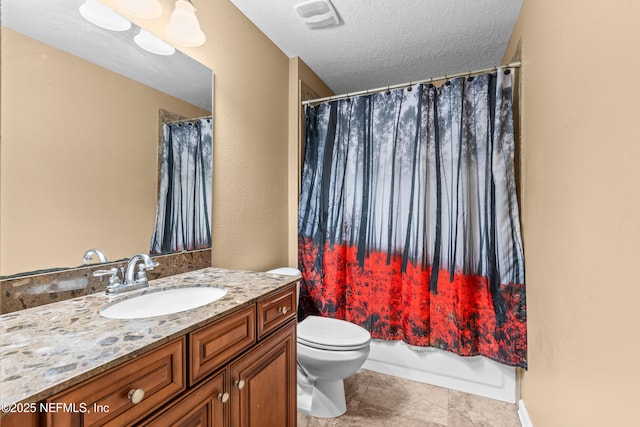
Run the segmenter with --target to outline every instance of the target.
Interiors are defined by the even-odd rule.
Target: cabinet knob
[[[239,390],[243,389],[245,385],[245,381],[243,380],[238,380],[234,382],[236,383],[235,384]]]
[[[140,403],[143,399],[145,395],[145,393],[143,389],[133,389],[129,391],[128,396],[129,400],[134,404],[136,404]]]
[[[218,398],[223,404],[227,402],[228,401],[230,396],[228,392],[223,392],[225,393],[220,393],[218,394]]]
[[[279,312],[282,314],[286,314],[288,312],[288,308],[284,306],[279,308]]]

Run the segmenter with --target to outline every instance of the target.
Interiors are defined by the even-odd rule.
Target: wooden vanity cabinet
[[[203,384],[188,392],[182,397],[140,425],[147,427],[162,427],[166,426],[189,427],[295,427],[297,419],[296,410],[296,385],[295,322],[290,322],[281,329],[207,379],[203,380]]]
[[[189,334],[190,352],[190,384],[205,383],[202,387],[191,393],[153,419],[148,425],[158,426],[167,425],[186,427],[295,427],[297,422],[296,405],[296,334],[295,287],[291,287],[258,301],[257,305],[253,305],[197,330]],[[220,369],[210,380],[208,375],[216,369]],[[218,386],[209,386],[214,381]]]
[[[102,373],[45,400],[50,409],[43,413],[46,426],[118,426],[129,425],[139,420],[186,389],[185,360],[186,337],[182,337]]]
[[[92,410],[84,413],[67,412],[42,414],[43,425],[50,426],[137,425],[148,426],[213,427],[295,427],[297,422],[296,407],[296,323],[295,284],[196,330],[184,336],[49,398],[44,402],[90,402],[110,409],[104,414]],[[144,389],[144,397],[135,405],[133,393],[140,388]]]

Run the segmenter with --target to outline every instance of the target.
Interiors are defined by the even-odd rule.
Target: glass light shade
[[[158,1],[159,0],[118,0],[117,3],[119,9],[128,14],[137,17],[144,19],[155,19],[162,15],[162,7]]]
[[[175,9],[172,14],[168,23],[164,28],[165,34],[177,43],[187,46],[195,47],[201,45],[205,42],[206,38],[205,34],[201,31],[199,22],[195,14],[195,9],[190,2],[183,0],[177,0],[175,4]]]
[[[131,22],[96,0],[86,0],[79,8],[80,15],[93,24],[106,29],[114,31],[127,31],[131,26]]]
[[[134,37],[134,41],[138,46],[147,51],[154,54],[167,56],[175,53],[175,48],[149,32],[143,29],[140,29],[139,33]]]

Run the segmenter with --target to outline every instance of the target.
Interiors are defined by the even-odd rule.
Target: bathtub
[[[430,347],[426,348],[413,346],[397,341],[387,341],[372,339],[369,356],[362,368],[382,373],[474,394],[515,404],[517,395],[516,382],[516,368],[503,365],[481,356],[463,357],[441,350]]]

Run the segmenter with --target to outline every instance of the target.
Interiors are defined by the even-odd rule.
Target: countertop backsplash
[[[93,277],[93,271],[126,266],[128,259],[118,261],[101,264],[95,264],[73,268],[11,276],[0,279],[0,314],[4,314],[91,294],[105,291],[108,284],[108,277]],[[147,273],[149,280],[153,280],[186,272],[211,267],[211,249],[154,256],[154,260],[159,261],[159,266]]]

